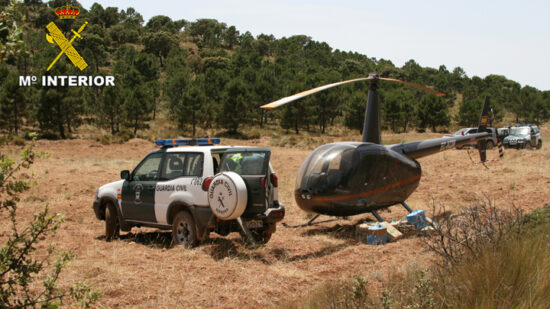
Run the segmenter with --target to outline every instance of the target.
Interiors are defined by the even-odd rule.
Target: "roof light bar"
[[[156,145],[164,147],[185,146],[195,146],[193,145],[201,146],[205,146],[217,144],[220,144],[220,139],[218,138],[200,138],[196,139],[162,139],[156,140]]]

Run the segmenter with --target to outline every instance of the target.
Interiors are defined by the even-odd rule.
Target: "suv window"
[[[139,181],[149,181],[156,180],[159,174],[160,164],[162,157],[162,153],[153,153],[144,159],[133,172],[133,176],[134,180]]]
[[[244,152],[226,152],[223,157],[220,167],[220,172],[227,171],[232,171],[242,175],[261,175],[265,173],[266,152],[251,152],[248,151]]]
[[[163,172],[161,178],[163,180],[169,180],[174,179],[179,177],[192,176],[202,176],[203,154],[201,153],[183,153],[169,152],[171,153],[166,153],[166,155],[163,166]]]

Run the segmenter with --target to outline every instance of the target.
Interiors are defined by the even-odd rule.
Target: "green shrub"
[[[58,287],[59,275],[73,257],[72,252],[60,252],[51,246],[46,252],[36,252],[37,248],[45,246],[41,244],[46,236],[54,234],[63,221],[63,216],[56,213],[50,214],[47,203],[41,211],[34,214],[30,222],[23,224],[17,212],[21,194],[30,189],[31,183],[25,173],[19,173],[23,169],[29,169],[35,160],[45,155],[33,150],[34,139],[22,152],[19,163],[4,154],[0,153],[0,220],[9,227],[5,235],[5,240],[0,250],[0,308],[58,308],[62,306],[86,308],[98,299],[98,292],[92,290],[84,283],[78,283],[69,288]]]
[[[133,133],[129,130],[127,129],[123,129],[116,133],[116,135],[119,139],[119,142],[125,142],[135,137]]]

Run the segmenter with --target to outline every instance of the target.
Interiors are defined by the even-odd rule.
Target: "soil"
[[[131,169],[150,151],[156,149],[154,143],[137,138],[122,144],[105,145],[88,140],[37,141],[37,149],[51,153],[49,158],[40,160],[32,167],[37,183],[21,200],[20,215],[28,219],[47,202],[51,211],[64,214],[65,222],[54,236],[49,236],[41,246],[51,243],[61,250],[71,250],[76,256],[61,278],[67,285],[84,278],[95,289],[103,291],[98,307],[109,308],[201,308],[205,307],[234,308],[272,306],[304,297],[314,288],[329,281],[348,280],[356,275],[364,276],[374,288],[391,272],[404,272],[410,267],[428,268],[434,256],[424,248],[422,238],[410,237],[380,246],[367,245],[354,239],[355,224],[364,220],[375,220],[371,215],[363,215],[307,228],[289,229],[280,225],[269,243],[257,249],[246,248],[237,232],[224,237],[211,233],[209,241],[191,250],[180,247],[170,248],[171,232],[148,228],[133,228],[130,233],[123,233],[120,240],[105,242],[104,222],[96,219],[92,209],[95,189],[101,185],[119,179],[120,170]],[[501,207],[518,207],[527,212],[550,202],[550,148],[543,146],[542,150],[507,150],[503,159],[498,161],[498,150],[489,151],[489,159],[496,160],[482,165],[475,150],[451,150],[418,160],[423,169],[420,185],[407,202],[414,209],[425,209],[429,215],[433,205],[444,205],[451,213],[477,202],[489,202]],[[309,217],[297,207],[292,194],[297,171],[311,149],[272,147],[272,164],[279,177],[279,198],[287,207],[285,222],[294,224],[306,221]],[[394,206],[379,213],[387,221],[403,217],[407,212],[400,206]],[[270,146],[269,137],[251,141],[221,140],[227,144]],[[22,147],[4,145],[0,150],[15,155]],[[439,135],[417,134],[405,138],[431,138]],[[8,225],[0,228],[4,236]],[[382,138],[397,138],[389,135]]]

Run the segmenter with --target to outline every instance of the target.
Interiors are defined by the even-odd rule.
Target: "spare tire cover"
[[[232,220],[241,216],[246,209],[247,201],[247,191],[245,182],[240,175],[234,172],[223,172],[214,177],[210,185],[208,192],[208,199],[210,207],[215,216],[223,220]]]

